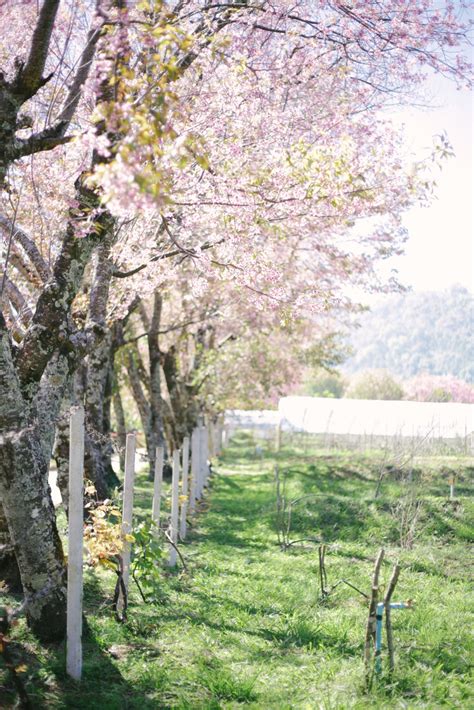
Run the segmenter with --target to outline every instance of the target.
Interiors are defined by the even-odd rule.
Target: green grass
[[[216,468],[211,489],[182,550],[187,562],[187,572],[163,573],[159,604],[144,605],[132,584],[128,623],[121,625],[115,621],[109,605],[114,582],[111,572],[87,572],[85,595],[84,673],[81,685],[65,677],[64,648],[40,649],[22,623],[14,632],[15,654],[28,668],[24,675],[34,708],[133,709],[226,709],[243,707],[282,710],[293,708],[473,708],[474,698],[469,680],[474,609],[469,587],[473,565],[468,546],[473,537],[472,462],[463,459],[417,461],[411,484],[404,483],[397,471],[385,475],[380,498],[373,500],[380,459],[356,454],[314,451],[285,447],[276,457],[267,450],[262,461],[257,459],[249,436],[237,435]],[[317,544],[303,543],[283,552],[278,546],[275,528],[274,468],[276,458],[284,475],[287,499],[306,496],[293,511],[290,539],[313,537],[327,542],[326,564],[329,586],[344,577],[367,594],[375,555],[382,544],[388,553],[381,574],[385,585],[395,560],[400,559],[403,567],[394,600],[414,599],[414,609],[393,612],[397,667],[391,680],[383,674],[368,694],[364,691],[362,654],[367,608],[364,598],[347,586],[339,586],[324,603],[320,600]],[[413,549],[399,549],[400,525],[396,506],[409,494],[423,500]],[[136,516],[146,516],[151,506],[151,484],[140,474],[136,491]],[[446,466],[458,472],[458,500],[447,500]],[[12,706],[15,696],[6,677],[0,707]]]

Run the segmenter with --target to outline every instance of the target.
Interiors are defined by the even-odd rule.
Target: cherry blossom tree
[[[426,200],[431,186],[422,165],[407,169],[398,136],[381,112],[389,102],[405,100],[421,83],[427,70],[436,70],[463,84],[471,80],[463,52],[468,27],[451,2],[350,2],[267,0],[228,2],[189,1],[128,3],[124,0],[16,2],[9,0],[1,6],[0,87],[0,229],[4,253],[0,316],[0,495],[27,599],[29,624],[44,641],[62,637],[65,626],[65,569],[48,483],[48,467],[55,427],[64,395],[74,395],[86,401],[90,428],[106,434],[114,355],[138,299],[154,298],[153,309],[141,311],[148,338],[151,431],[161,430],[162,370],[171,391],[172,344],[165,343],[166,365],[159,340],[162,293],[185,262],[192,265],[189,287],[214,292],[219,309],[222,289],[229,288],[250,304],[245,323],[248,361],[254,356],[251,329],[275,316],[294,327],[305,311],[310,319],[345,307],[344,285],[375,283],[375,263],[403,246],[400,212],[415,200]],[[91,470],[104,477],[104,453],[91,436],[89,444]],[[78,368],[86,376],[81,390],[71,383]],[[268,325],[268,335],[280,349],[279,330]],[[177,282],[167,292],[176,294],[183,290]],[[186,366],[176,379],[185,382]]]
[[[35,306],[22,339],[14,346],[4,315],[0,313],[0,373],[2,409],[0,416],[2,443],[0,462],[0,494],[27,601],[27,618],[34,632],[45,641],[62,638],[65,628],[65,568],[48,481],[49,461],[55,422],[66,383],[80,356],[83,340],[70,320],[71,305],[79,289],[83,272],[93,248],[112,227],[113,220],[107,211],[97,212],[99,197],[87,186],[83,172],[75,181],[76,204],[66,212],[57,254],[48,270],[40,259],[41,253],[33,248],[34,241],[28,238],[18,239],[40,280]],[[0,159],[7,203],[15,198],[16,160],[68,141],[67,130],[77,108],[89,70],[99,31],[93,25],[88,32],[64,106],[48,128],[37,132],[34,125],[30,136],[23,140],[17,136],[24,126],[20,113],[24,103],[36,99],[37,122],[45,118],[41,91],[46,88],[55,72],[47,73],[49,60],[56,64],[53,37],[58,17],[59,2],[43,2],[37,15],[26,61],[16,58],[11,79],[2,74],[1,110],[5,132]],[[2,301],[12,241],[19,235],[15,213],[7,226],[6,264],[2,286]],[[104,79],[96,98],[99,104],[111,100],[108,80]],[[88,225],[83,239],[78,238],[75,227],[79,223]],[[16,9],[8,6],[1,11],[11,15]],[[60,61],[58,75],[65,66]]]
[[[440,376],[425,374],[409,380],[405,383],[405,398],[412,400],[430,402],[447,402],[474,403],[474,387],[473,385],[452,376]]]

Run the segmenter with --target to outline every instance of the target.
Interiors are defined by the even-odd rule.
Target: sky
[[[404,124],[408,147],[419,155],[425,155],[432,147],[432,137],[445,131],[456,155],[445,161],[443,169],[437,176],[436,199],[429,208],[415,208],[405,213],[404,224],[410,232],[404,256],[392,258],[388,263],[388,267],[397,269],[400,281],[414,290],[445,290],[457,282],[474,292],[474,225],[473,128],[474,124],[473,93],[466,90],[458,90],[450,81],[434,76],[427,85],[427,98],[433,106],[425,109],[415,107],[393,115],[394,120]]]

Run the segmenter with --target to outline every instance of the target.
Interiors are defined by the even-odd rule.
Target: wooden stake
[[[69,497],[68,566],[67,605],[67,657],[66,666],[68,675],[77,681],[81,680],[82,668],[82,610],[83,588],[83,512],[84,508],[83,491],[84,445],[84,410],[81,406],[72,411],[70,419]]]
[[[128,433],[126,440],[125,465],[124,487],[123,494],[122,527],[122,533],[123,537],[131,534],[133,513],[134,482],[135,474],[135,461],[136,435],[133,433]],[[124,539],[122,554],[122,577],[125,590],[128,595],[128,590],[130,570],[131,544],[128,540]],[[118,602],[118,609],[123,609],[124,601],[121,590]]]
[[[189,437],[185,436],[183,441],[182,458],[182,488],[181,493],[183,497],[183,501],[181,506],[180,529],[180,536],[181,540],[184,540],[186,536],[186,529],[187,523],[186,519],[188,506],[188,480],[189,458]]]
[[[366,668],[366,683],[370,683],[370,663],[375,640],[376,624],[376,610],[378,599],[378,594],[379,576],[382,563],[384,556],[384,550],[380,548],[375,564],[372,582],[371,595],[369,608],[369,612],[366,630],[366,634],[364,652],[364,657]]]
[[[158,528],[160,524],[160,512],[163,474],[164,452],[164,447],[157,447],[156,450],[155,477],[154,475],[154,491],[152,509],[152,519]]]
[[[319,568],[320,576],[321,594],[321,598],[324,600],[328,596],[327,585],[327,577],[325,565],[326,544],[321,544],[318,549],[319,555]]]
[[[171,510],[170,529],[169,534],[173,545],[170,545],[169,554],[168,566],[173,567],[176,565],[177,557],[177,553],[175,547],[177,545],[178,537],[179,511],[179,485],[180,463],[180,450],[175,450],[173,453],[172,488]]]
[[[394,666],[394,656],[393,633],[391,621],[391,613],[390,602],[398,580],[400,572],[400,565],[397,563],[394,567],[392,573],[384,599],[386,632],[387,636],[387,645],[389,661],[389,672],[393,674]]]

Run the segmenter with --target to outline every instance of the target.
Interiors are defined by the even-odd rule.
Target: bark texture
[[[66,617],[66,581],[64,561],[48,480],[49,460],[45,458],[40,436],[40,428],[31,421],[12,356],[12,348],[3,319],[0,314],[0,428],[2,435],[0,454],[0,496],[19,568],[27,605],[27,619],[32,630],[44,641],[58,640],[64,636]]]
[[[9,533],[7,520],[2,506],[0,503],[0,578],[7,588],[12,593],[18,593],[22,591],[20,574],[13,544]]]

